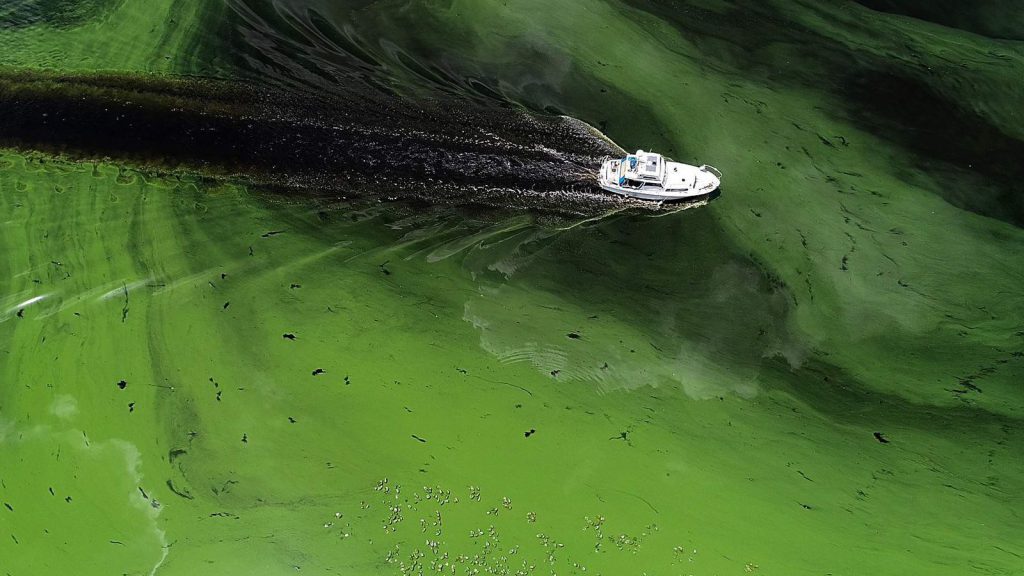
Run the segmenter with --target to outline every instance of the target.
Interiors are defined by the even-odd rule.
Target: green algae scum
[[[1024,16],[1015,2],[732,0],[381,0],[12,0],[0,11],[0,575],[427,575],[1024,575],[1024,145]],[[593,190],[586,173],[618,149],[653,149],[686,163],[713,163],[725,173],[722,197],[698,206],[653,207],[610,199]]]

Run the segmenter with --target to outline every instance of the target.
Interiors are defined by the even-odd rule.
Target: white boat
[[[604,162],[598,176],[599,186],[606,191],[647,200],[666,201],[694,198],[708,195],[715,191],[720,185],[722,174],[710,165],[694,166],[671,161],[659,154],[639,150],[634,154],[630,154],[623,158],[609,159]]]

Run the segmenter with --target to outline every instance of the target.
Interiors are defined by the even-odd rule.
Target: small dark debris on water
[[[243,434],[242,438],[241,439],[242,443],[248,443],[248,439],[247,434]]]
[[[841,260],[841,264],[840,268],[843,272],[848,270],[848,256],[844,255]]]
[[[524,435],[524,437],[528,438],[536,432],[536,430],[534,429],[530,429],[530,430],[525,432]]]
[[[608,439],[611,440],[623,440],[627,442],[629,441],[628,437],[629,431],[622,431],[618,436],[614,436]]]
[[[886,444],[890,442],[890,440],[885,437],[883,433],[879,432],[874,432],[873,435],[877,441],[881,443]]]
[[[290,286],[291,289],[297,289],[302,287],[301,284],[293,283]]]
[[[18,318],[24,318],[24,308],[18,310],[16,315],[17,315]]]
[[[293,424],[297,422],[294,418],[289,416],[288,419],[289,422]]]
[[[52,487],[49,487],[48,490],[51,495],[51,496],[55,496],[55,492]]]
[[[149,500],[149,496],[148,495],[144,490],[143,488],[139,487],[138,488],[138,489],[144,499]]]
[[[66,503],[71,503],[73,499],[72,498],[71,496],[68,496],[64,498]]]
[[[571,332],[566,335],[566,336],[571,339],[575,339],[577,340],[582,338],[582,337],[579,333],[575,332]]]
[[[221,401],[221,399],[222,391],[218,390],[216,393],[216,399],[217,401]]]
[[[132,402],[128,404],[129,412],[134,412],[135,406],[135,402]]]
[[[606,361],[601,367],[602,370],[607,370],[609,367],[608,363]]]
[[[109,540],[108,542],[111,544],[120,545],[124,546],[125,545],[123,542],[115,540]]]
[[[963,387],[969,390],[976,392],[981,393],[982,391],[978,386],[974,384],[972,380],[968,378],[964,378],[959,380],[959,384]]]
[[[315,376],[322,374],[326,372],[323,368],[318,368],[313,371],[312,370],[312,375]]]
[[[802,503],[800,503],[801,507],[808,510],[812,510],[813,508],[812,506]]]
[[[227,278],[227,274],[225,273],[221,273],[220,276],[222,280],[226,279]]]
[[[426,443],[428,441],[414,434],[412,434],[411,437],[416,440],[422,443]]]
[[[230,302],[225,302],[222,307],[223,309],[227,309],[230,305]]]
[[[275,231],[270,231],[265,233],[261,235],[261,237],[266,238],[272,237],[281,234],[285,232],[284,230],[273,230]]]
[[[127,383],[126,381],[122,379],[118,382],[117,383],[118,388],[122,390],[126,389]]]
[[[557,369],[553,370],[550,373],[552,377],[557,377],[560,373],[561,371]]]
[[[248,253],[250,257],[253,256],[254,256],[254,251],[252,246],[249,246]]]
[[[345,385],[350,385],[351,383],[350,378],[347,374],[344,378],[344,381]]]
[[[286,333],[281,336],[285,339],[292,340],[293,342],[297,338],[295,334],[291,333]]]
[[[386,261],[378,266],[381,272],[385,275],[390,275],[391,271],[386,267],[389,262],[390,261]]]
[[[193,500],[194,498],[189,492],[182,490],[177,489],[174,485],[172,480],[168,479],[166,482],[167,487],[171,492],[180,497],[189,500]]]
[[[464,375],[468,374],[468,371],[462,368],[458,368],[457,366],[456,370],[462,374]]]
[[[14,510],[12,506],[8,503],[5,502],[4,505],[9,511],[13,512]]]

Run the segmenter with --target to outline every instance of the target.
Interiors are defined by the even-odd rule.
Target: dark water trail
[[[655,209],[652,205],[603,194],[592,177],[602,159],[622,151],[590,126],[570,118],[533,115],[510,105],[470,103],[459,98],[425,99],[398,98],[356,82],[319,95],[220,81],[122,76],[79,76],[20,72],[0,74],[0,115],[7,119],[0,128],[0,145],[69,154],[74,157],[112,157],[164,168],[181,168],[215,176],[239,176],[260,186],[333,198],[372,197],[388,199],[417,198],[440,204],[478,204],[591,216],[633,206]]]
[[[1022,29],[1024,22],[1024,13],[1020,9],[1020,4],[1012,0],[989,0],[985,2],[967,3],[950,0],[855,0],[860,4],[876,10],[913,17],[942,25],[965,30],[993,38],[1011,40],[1024,40]]]

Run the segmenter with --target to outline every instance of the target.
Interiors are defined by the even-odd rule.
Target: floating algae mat
[[[0,530],[0,574],[900,574],[1017,574],[1024,568],[1024,396],[1023,206],[1017,155],[1024,137],[1018,109],[1024,66],[1010,2],[938,10],[916,2],[499,2],[155,1],[21,1],[0,7],[0,139]],[[587,196],[554,171],[515,177],[515,166],[587,165],[614,145],[588,130],[563,132],[563,114],[594,126],[627,149],[651,148],[687,162],[713,162],[726,172],[723,198],[693,210],[578,209]],[[367,193],[370,172],[338,169],[357,129],[405,159],[477,154],[425,104],[432,101],[501,141],[543,148],[490,147],[496,193],[477,200],[449,171],[435,191],[411,159],[386,194]],[[347,136],[325,144],[323,134],[336,128]]]

